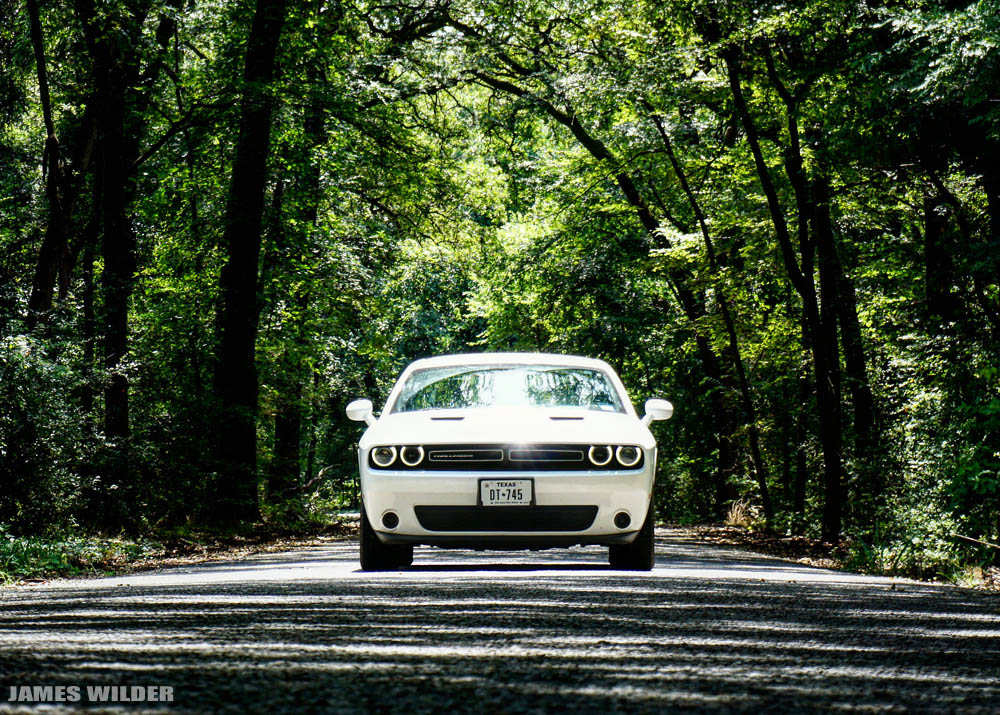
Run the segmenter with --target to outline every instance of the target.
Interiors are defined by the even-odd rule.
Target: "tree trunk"
[[[307,287],[293,283],[290,287],[288,301],[296,307],[296,316],[289,322],[287,339],[289,343],[283,352],[282,359],[286,367],[284,374],[287,378],[279,395],[275,426],[274,460],[269,478],[269,495],[279,500],[298,484],[301,468],[302,413],[303,407],[302,400],[306,375],[303,366],[303,355],[307,346],[306,317],[310,301],[310,291]],[[308,255],[314,234],[318,227],[321,169],[318,159],[318,152],[328,139],[325,127],[326,113],[320,102],[314,100],[305,111],[303,129],[309,162],[308,169],[293,186],[296,195],[294,205],[298,210],[295,238],[286,248],[300,257]],[[308,83],[318,89],[321,79],[320,72],[310,69]],[[290,233],[287,229],[283,234],[287,239]]]
[[[83,287],[81,299],[82,300],[81,331],[82,358],[80,399],[81,407],[90,430],[96,430],[98,423],[95,413],[95,389],[94,370],[97,340],[96,323],[94,267],[98,233],[100,227],[99,204],[100,189],[98,185],[95,189],[95,199],[91,215],[86,228],[82,248],[83,257],[82,276]]]
[[[300,448],[301,416],[299,404],[301,392],[296,355],[295,325],[299,322],[293,318],[283,325],[283,346],[276,360],[274,383],[275,398],[273,455],[266,477],[266,499],[273,505],[283,504],[297,485],[300,467]],[[288,258],[297,252],[292,235],[296,234],[296,224],[285,225],[285,181],[278,181],[272,191],[267,234],[267,249],[261,262],[261,277],[260,282],[263,299],[275,306],[292,297],[281,291],[288,286],[288,293],[294,293],[294,281],[283,280],[268,301],[265,287],[279,285],[273,275],[289,269]],[[298,197],[293,195],[289,211],[294,211]],[[289,323],[293,326],[289,331]]]
[[[854,283],[841,267],[839,288],[840,302],[839,323],[845,370],[844,380],[851,395],[855,441],[854,448],[866,489],[876,500],[881,498],[885,487],[885,478],[878,462],[879,410],[871,389],[857,308],[857,302]]]
[[[856,475],[865,481],[864,493],[878,496],[881,492],[881,477],[874,462],[874,454],[877,425],[877,410],[869,382],[853,283],[846,274],[834,234],[830,208],[830,181],[820,161],[811,189],[813,231],[818,252],[821,295],[821,327],[830,357],[830,382],[832,386],[835,414],[830,417],[842,423],[841,371],[838,344],[843,348],[848,388],[852,397],[855,444],[854,454],[857,462]],[[837,481],[841,504],[839,512],[843,512],[846,496],[841,476]],[[843,450],[842,424],[835,439]],[[834,542],[839,534],[839,514],[837,527],[830,540]],[[813,146],[820,146],[822,142],[818,136],[810,142]],[[835,488],[831,482],[827,489]]]
[[[104,392],[104,437],[109,447],[104,468],[105,496],[98,522],[109,531],[130,526],[129,512],[136,495],[131,471],[129,445],[129,388],[125,361],[128,348],[128,304],[135,272],[135,234],[127,211],[135,192],[132,158],[137,151],[138,139],[131,117],[128,93],[138,80],[138,58],[142,25],[148,6],[138,2],[128,15],[120,18],[108,18],[98,11],[92,0],[77,0],[76,9],[93,62],[97,165],[94,185],[95,219],[100,221],[103,268],[101,277],[103,344],[103,365],[107,373]]]
[[[946,201],[939,197],[924,197],[924,267],[926,310],[927,315],[946,323],[954,319],[954,302],[951,290],[954,278],[953,273],[953,254],[948,227],[948,209]]]
[[[784,264],[791,284],[801,298],[806,328],[811,343],[817,394],[820,439],[824,457],[824,503],[822,533],[825,540],[833,542],[839,540],[842,508],[842,430],[840,422],[839,355],[836,328],[836,274],[830,271],[831,259],[828,245],[821,251],[820,264],[821,287],[828,295],[824,309],[820,305],[811,264],[812,246],[808,241],[807,221],[816,219],[816,195],[810,196],[804,182],[794,101],[770,70],[777,89],[786,105],[791,147],[785,163],[799,210],[799,237],[802,262],[800,266],[774,182],[763,156],[758,130],[751,117],[743,93],[738,49],[729,47],[723,53],[734,103],[752,153],[759,180],[765,196]],[[825,184],[819,187],[820,194],[825,188]],[[823,211],[829,211],[824,202]]]
[[[34,321],[38,315],[46,312],[52,307],[54,286],[60,273],[66,274],[65,268],[68,258],[68,201],[59,144],[52,115],[46,68],[43,40],[37,0],[27,0],[31,38],[35,59],[40,101],[46,133],[43,171],[45,175],[48,210],[46,229],[36,265],[29,302],[29,320]]]
[[[807,365],[803,365],[801,373],[796,377],[799,390],[799,404],[796,412],[794,488],[792,502],[792,510],[796,517],[794,525],[795,533],[800,534],[805,532],[806,521],[805,514],[806,492],[808,477],[808,463],[806,447],[806,439],[808,434],[807,413],[805,406],[808,402],[810,397],[810,384]],[[805,329],[803,324],[803,334]]]
[[[317,474],[316,462],[318,443],[318,432],[321,407],[316,402],[316,395],[319,391],[320,377],[318,372],[314,372],[312,379],[312,388],[309,395],[310,405],[309,422],[305,470],[304,476],[307,481],[313,479]]]
[[[299,483],[301,467],[301,446],[302,416],[301,412],[302,384],[299,379],[291,379],[288,384],[282,385],[275,416],[274,453],[268,476],[268,498],[272,503],[279,504],[286,501],[291,492]]]
[[[125,132],[126,110],[126,81],[120,69],[122,58],[109,52],[108,63],[99,79],[99,139],[102,237],[101,248],[103,267],[101,278],[104,340],[103,363],[107,378],[104,394],[104,439],[112,446],[108,471],[112,487],[117,486],[121,503],[131,498],[129,439],[129,390],[125,362],[128,349],[128,305],[135,269],[135,236],[126,209],[131,191],[126,185],[132,178],[126,159],[127,155]],[[112,519],[124,521],[125,503],[114,511],[121,514]],[[108,523],[108,527],[125,524]]]
[[[271,133],[272,102],[267,87],[273,76],[277,46],[287,9],[287,0],[258,0],[247,44],[239,131],[226,211],[223,245],[227,258],[221,274],[220,344],[215,368],[214,387],[220,410],[217,450],[217,476],[214,499],[209,517],[218,522],[233,523],[256,520],[259,516],[256,461],[256,418],[258,406],[258,391],[255,351],[259,312],[258,275],[263,207]]]
[[[825,540],[835,542],[839,539],[844,498],[843,490],[842,457],[843,443],[839,345],[837,326],[840,302],[839,295],[840,270],[829,211],[829,185],[825,176],[820,175],[811,182],[813,232],[817,247],[820,284],[820,312],[817,335],[817,361],[822,357],[824,380],[818,391],[818,405],[820,412],[820,436],[824,451],[824,503],[822,533]]]
[[[770,529],[773,524],[774,510],[768,487],[768,477],[761,450],[756,410],[741,353],[734,320],[724,290],[717,283],[716,293],[728,340],[730,359],[737,374],[740,399],[745,415],[749,439],[751,463],[755,474],[765,518],[766,528]],[[649,111],[660,136],[672,168],[679,182],[701,232],[706,250],[709,271],[714,281],[720,268],[704,212],[674,151],[672,143],[661,121],[653,112],[653,107],[647,102],[644,107]]]

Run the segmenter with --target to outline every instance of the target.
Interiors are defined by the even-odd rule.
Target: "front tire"
[[[397,567],[404,567],[411,566],[413,562],[413,552],[414,548],[412,544],[408,544],[406,545],[399,545],[395,547],[397,550]]]
[[[368,520],[364,505],[361,505],[360,545],[360,564],[363,571],[381,571],[394,570],[412,564],[413,556],[413,545],[402,545],[382,544]]]
[[[612,568],[620,570],[651,571],[655,563],[655,551],[653,517],[653,509],[651,504],[648,509],[645,521],[634,541],[629,544],[613,545],[609,547],[609,562]]]

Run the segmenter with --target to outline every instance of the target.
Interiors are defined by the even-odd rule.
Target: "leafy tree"
[[[0,30],[0,328],[4,370],[0,518],[25,531],[76,523],[109,530],[202,521],[298,521],[317,509],[355,502],[353,450],[358,431],[342,413],[351,397],[384,398],[398,371],[414,357],[470,350],[545,350],[601,356],[619,369],[635,400],[662,393],[679,405],[675,420],[654,426],[661,446],[656,505],[663,517],[688,520],[719,518],[737,498],[759,509],[762,527],[835,539],[848,533],[861,561],[929,569],[948,560],[982,558],[1000,536],[996,423],[1000,323],[997,0],[856,6],[839,0],[787,3],[460,0],[368,3],[125,0],[109,3],[0,2],[6,20]]]

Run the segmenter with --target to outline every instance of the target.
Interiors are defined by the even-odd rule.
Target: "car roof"
[[[469,353],[438,356],[417,360],[410,365],[410,371],[423,368],[468,365],[527,364],[537,364],[595,368],[609,370],[610,366],[603,360],[579,356],[547,353],[512,352],[486,352],[484,353]]]

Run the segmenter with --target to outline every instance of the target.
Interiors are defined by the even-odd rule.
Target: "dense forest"
[[[654,427],[660,445],[656,505],[660,518],[688,523],[721,519],[739,504],[756,528],[850,541],[860,559],[918,570],[986,560],[1000,538],[1000,4],[995,0],[631,0],[67,0],[0,0],[0,524],[11,533],[142,533],[172,525],[308,520],[355,499],[357,427],[342,409],[352,397],[383,399],[401,368],[417,357],[461,351],[548,351],[602,357],[619,370],[635,401],[662,395],[676,404],[675,419]]]

